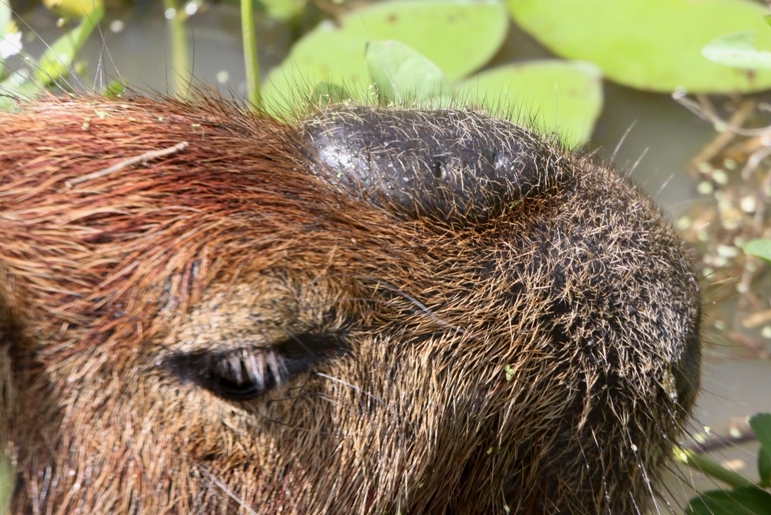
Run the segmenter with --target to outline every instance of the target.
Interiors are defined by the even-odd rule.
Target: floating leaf
[[[743,249],[746,254],[760,258],[771,263],[771,240],[763,239],[757,239],[749,242],[747,244]]]
[[[754,31],[745,31],[724,36],[717,39],[706,45],[702,50],[702,54],[708,59],[713,62],[727,66],[757,70],[771,70],[771,52],[758,50],[753,47],[752,40],[754,35]]]
[[[517,123],[533,127],[542,133],[557,132],[562,143],[571,148],[588,142],[603,105],[602,83],[600,70],[590,63],[553,60],[543,60],[495,68],[475,76],[461,84],[459,96],[472,105],[478,105],[495,114],[506,117]]]
[[[452,96],[452,88],[442,71],[433,63],[405,44],[397,41],[378,41],[367,44],[366,61],[372,78],[382,99],[388,102],[402,104],[406,101],[415,101],[423,105],[443,98],[448,104]]]
[[[312,102],[319,105],[335,104],[338,103],[352,100],[351,95],[343,86],[326,82],[319,82],[316,86],[311,96]]]
[[[741,0],[601,0],[508,0],[508,7],[518,24],[556,54],[569,59],[592,61],[600,67],[605,77],[634,88],[670,92],[680,87],[690,92],[706,92],[717,93],[758,91],[771,87],[771,72],[731,69],[706,60],[700,52],[703,47],[720,36],[739,31],[756,30],[758,48],[771,48],[771,32],[763,19],[768,10],[758,3]]]
[[[706,492],[691,500],[685,511],[687,515],[768,515],[771,511],[771,494],[757,487],[744,487],[731,490],[714,490]]]
[[[450,81],[458,80],[482,66],[493,56],[504,40],[508,26],[505,9],[500,2],[492,0],[469,2],[465,0],[417,0],[383,2],[343,15],[338,26],[325,21],[297,42],[285,61],[270,73],[262,90],[267,105],[277,111],[290,111],[299,94],[313,90],[314,85],[323,81],[342,84],[350,91],[365,95],[370,82],[370,76],[364,57],[367,42],[379,40],[394,40],[404,43],[437,65]]]
[[[42,84],[51,84],[69,73],[75,56],[98,24],[102,17],[104,12],[103,8],[98,7],[95,11],[81,19],[79,25],[61,37],[44,53],[39,62],[34,74],[35,80]]]

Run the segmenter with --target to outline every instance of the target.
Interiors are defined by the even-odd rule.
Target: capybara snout
[[[0,443],[12,457],[17,474],[12,513],[404,513],[636,513],[654,505],[672,446],[682,432],[699,386],[699,292],[686,249],[649,199],[609,169],[515,125],[475,111],[340,106],[321,109],[290,123],[252,114],[215,97],[196,101],[82,98],[40,100],[0,115]]]

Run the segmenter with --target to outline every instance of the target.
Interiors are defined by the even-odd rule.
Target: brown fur
[[[483,219],[461,216],[451,223],[436,217],[399,213],[398,206],[361,197],[309,168],[318,167],[303,149],[298,129],[214,100],[188,104],[168,100],[75,98],[44,100],[0,116],[0,445],[10,451],[18,474],[12,513],[502,513],[506,504],[513,513],[634,513],[652,506],[671,446],[681,432],[698,387],[698,290],[681,244],[650,201],[608,169],[544,143],[534,151],[558,162],[557,181]],[[232,400],[202,386],[200,377],[215,353],[243,352],[269,361],[274,344],[314,338],[335,341],[309,370],[250,400]],[[69,187],[64,183],[146,152],[170,147],[187,140],[185,150]]]

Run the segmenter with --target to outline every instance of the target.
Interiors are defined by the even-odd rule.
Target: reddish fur
[[[653,241],[651,284],[677,284],[651,303],[676,302],[691,314],[699,303],[695,287],[677,275],[690,274],[677,241],[649,202],[606,170],[575,156],[567,165],[592,171],[576,174],[576,190],[590,192],[576,200],[569,191],[522,206],[479,230],[457,230],[426,220],[396,220],[385,211],[344,195],[308,172],[294,128],[213,99],[192,105],[168,100],[46,99],[0,117],[0,274],[0,380],[0,444],[8,443],[19,477],[13,513],[232,512],[279,513],[488,512],[504,507],[503,484],[516,495],[507,501],[513,510],[538,511],[558,506],[576,513],[621,512],[653,502],[646,480],[657,481],[667,452],[693,402],[695,388],[672,405],[658,386],[683,350],[658,346],[645,313],[632,313],[634,331],[651,337],[640,346],[625,336],[598,351],[574,347],[554,354],[542,322],[555,298],[538,294],[551,283],[549,266],[528,272],[528,264],[544,240],[573,247],[563,229],[596,222],[610,250],[587,247],[586,252],[609,253],[605,262],[645,295],[659,295],[640,280],[634,259],[646,260],[649,249],[626,248],[627,240]],[[353,350],[311,373],[255,402],[228,403],[155,367],[171,351],[245,340],[267,346],[283,327],[295,332],[319,328],[345,331]],[[65,183],[141,154],[185,142],[190,145],[182,151],[67,188]],[[628,367],[626,388],[610,399],[598,387],[607,368]],[[565,284],[565,295],[582,299],[593,278],[570,256],[579,273]],[[582,204],[596,195],[619,199],[620,212]],[[610,504],[598,487],[598,470],[614,495]],[[603,368],[600,356],[620,352],[620,359]],[[514,379],[506,382],[503,365],[513,366]],[[663,433],[670,439],[645,441],[645,435]],[[517,235],[516,243],[501,242],[502,234]],[[415,309],[414,297],[431,311]],[[565,316],[584,317],[579,308]],[[632,497],[617,491],[627,484]],[[625,446],[632,440],[640,455]]]

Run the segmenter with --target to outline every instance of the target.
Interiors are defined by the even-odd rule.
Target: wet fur
[[[245,112],[217,98],[187,104],[170,100],[74,98],[42,100],[0,117],[0,409],[0,445],[12,455],[18,475],[12,513],[501,513],[507,504],[514,513],[637,513],[652,505],[674,441],[682,431],[698,388],[698,290],[685,250],[649,200],[607,168],[544,142],[534,151],[558,158],[559,177],[521,199],[514,196],[489,217],[474,217],[471,211],[447,220],[360,197],[317,172],[297,127]],[[220,355],[243,350],[264,359],[275,345],[315,345],[324,340],[308,372],[287,377],[284,385],[249,400],[228,399],[210,383],[207,369]],[[170,147],[187,140],[185,150],[67,188],[64,183],[149,151]]]

